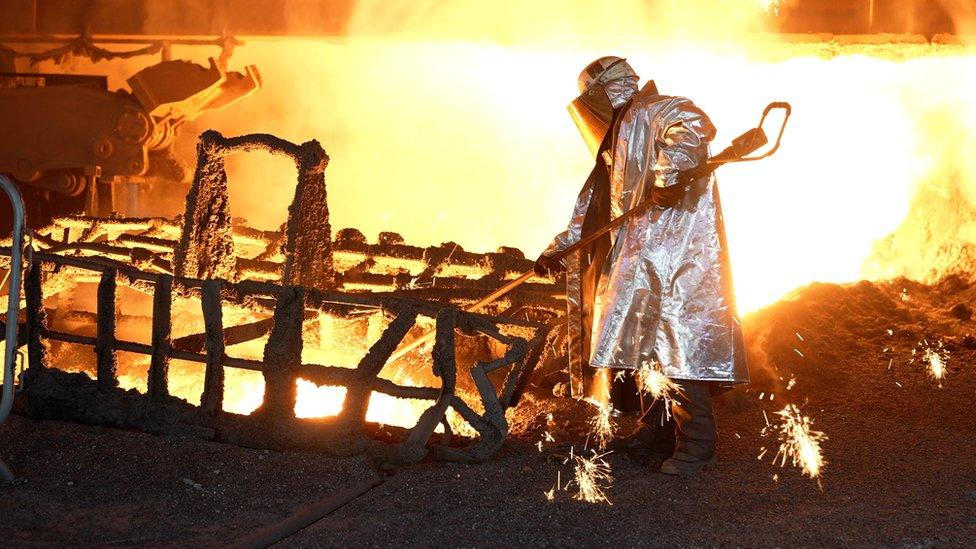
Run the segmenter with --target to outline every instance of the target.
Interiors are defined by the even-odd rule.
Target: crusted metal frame
[[[445,425],[445,434],[433,447],[435,457],[461,461],[483,461],[501,447],[507,432],[505,410],[516,403],[547,335],[545,326],[535,322],[485,316],[434,303],[379,294],[356,295],[266,282],[193,279],[143,271],[108,259],[70,257],[34,251],[25,282],[26,309],[25,342],[28,347],[28,365],[23,386],[29,409],[43,417],[55,412],[61,418],[165,432],[156,416],[175,404],[180,408],[179,422],[200,427],[213,438],[266,447],[316,447],[344,455],[367,449],[365,412],[373,390],[396,397],[429,400],[433,402],[387,455],[399,462],[413,463],[425,457],[437,424]],[[382,309],[393,319],[354,369],[301,362],[302,328],[308,310],[340,314],[365,307]],[[82,271],[98,275],[96,337],[61,332],[47,327],[43,278],[56,285],[61,278],[78,276]],[[440,387],[407,387],[379,377],[391,355],[416,324],[419,315],[434,319],[436,332],[431,373],[442,381]],[[221,303],[226,298],[274,310],[263,361],[228,357],[224,351],[226,333],[267,333],[250,325],[224,328]],[[500,358],[475,364],[469,371],[479,392],[481,412],[477,412],[455,393],[458,371],[455,355],[455,332],[488,337],[507,348]],[[121,340],[116,335],[116,297],[119,284],[153,293],[152,340],[150,344]],[[264,403],[254,414],[228,421],[229,414],[222,412],[224,369],[230,367],[260,371],[265,379]],[[300,420],[294,416],[297,377],[348,389],[342,412],[328,421]],[[206,328],[200,353],[175,348],[171,336],[170,304],[174,295],[199,298]],[[168,364],[172,358],[204,364],[205,371],[202,403],[196,408],[168,394]],[[48,340],[91,346],[97,357],[97,372],[93,380],[82,374],[66,374],[53,368],[47,355]],[[118,389],[117,368],[119,350],[151,356],[147,394]],[[452,447],[451,431],[445,415],[451,407],[478,433],[478,441],[464,448]],[[508,367],[504,382],[497,390],[487,374]],[[68,395],[51,390],[51,384],[68,381],[73,393]],[[43,408],[60,399],[76,400],[70,407],[62,402],[47,410]],[[331,430],[321,436],[308,433],[317,428]],[[517,331],[527,335],[507,335],[505,331]],[[249,418],[255,425],[241,427]]]
[[[218,440],[266,448],[315,448],[342,455],[370,451],[397,462],[414,463],[432,452],[435,458],[481,462],[500,448],[507,432],[506,409],[515,405],[541,355],[549,321],[558,315],[563,304],[560,287],[551,279],[534,280],[495,305],[492,316],[462,311],[459,307],[480,298],[486,291],[532,266],[519,251],[505,247],[489,254],[472,254],[451,243],[429,248],[410,247],[395,233],[381,233],[379,243],[369,245],[359,231],[344,229],[332,243],[324,180],[328,156],[316,141],[297,145],[263,133],[228,138],[209,130],[200,137],[197,168],[182,219],[66,217],[32,234],[34,247],[25,281],[26,313],[20,340],[28,346],[28,365],[23,381],[23,406],[32,415],[162,432],[190,433]],[[280,231],[256,231],[230,219],[224,158],[229,154],[259,149],[293,158],[299,176],[288,219]],[[381,310],[391,321],[354,368],[301,363],[305,322],[323,315],[351,318],[364,309]],[[440,387],[403,386],[381,377],[390,357],[422,317],[434,320],[436,335],[430,366],[431,377],[440,379]],[[95,336],[51,329],[43,304],[46,297],[73,289],[78,283],[97,283],[97,309],[90,321],[97,327]],[[413,427],[382,443],[364,417],[373,390],[396,397],[432,401]],[[152,295],[151,342],[122,341],[116,333],[119,285]],[[223,412],[225,369],[229,367],[261,372],[265,381],[263,404],[249,417]],[[296,380],[301,377],[321,385],[344,386],[347,394],[339,416],[313,420],[295,418]],[[458,395],[457,336],[459,332],[492,340],[493,358],[475,363],[469,373],[479,400],[473,407]],[[169,395],[169,362],[174,359],[196,362],[204,366],[204,383],[199,407]],[[54,369],[47,352],[51,340],[92,347],[96,356],[95,379]],[[118,352],[150,355],[146,394],[118,388]],[[172,338],[172,305],[174,298],[199,300],[205,332]],[[272,313],[270,318],[236,326],[224,326],[225,305]],[[262,361],[227,356],[226,346],[267,337]],[[477,439],[459,446],[446,418],[451,409],[476,431]],[[262,249],[255,256],[243,257],[234,250],[239,246]],[[439,424],[445,430],[436,443],[431,441]],[[491,373],[507,369],[503,379]]]

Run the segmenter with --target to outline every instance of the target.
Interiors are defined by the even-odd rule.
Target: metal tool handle
[[[765,158],[775,153],[778,149],[788,121],[792,113],[792,108],[789,102],[772,102],[766,106],[764,110],[757,128],[762,128],[768,115],[775,110],[784,110],[784,117],[772,147],[762,154],[754,157],[747,157],[737,160],[741,162],[746,161],[753,161]]]
[[[607,233],[621,226],[631,219],[646,212],[654,205],[653,197],[648,197],[636,206],[599,229],[570,246],[552,255],[555,260],[561,260],[590,244]],[[502,286],[480,300],[464,308],[466,312],[476,312],[486,305],[507,294],[535,275],[534,269],[523,273],[518,277]],[[431,340],[436,333],[432,331],[397,349],[390,357],[388,362],[395,361],[409,352]],[[722,164],[711,164],[707,173],[709,173]]]
[[[6,318],[3,381],[2,397],[0,397],[0,425],[6,420],[13,405],[14,393],[14,371],[18,340],[18,321],[20,304],[23,242],[25,219],[25,210],[23,200],[18,189],[8,178],[0,174],[0,186],[9,197],[13,213],[13,226],[10,256],[10,270],[7,314]],[[0,459],[0,481],[8,482],[13,480],[13,475]]]

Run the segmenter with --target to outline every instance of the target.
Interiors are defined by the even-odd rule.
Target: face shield
[[[613,107],[603,86],[598,84],[590,87],[568,105],[568,111],[591,153],[595,156],[598,152],[599,147],[609,128],[613,113]]]
[[[567,108],[587,146],[595,156],[612,120],[614,108],[622,106],[636,90],[637,75],[624,59],[616,57],[603,57],[587,66],[580,75],[578,82],[581,94],[569,104]]]

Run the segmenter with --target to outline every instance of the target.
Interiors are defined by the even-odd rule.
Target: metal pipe
[[[374,472],[371,478],[348,488],[334,495],[299,509],[294,513],[277,523],[255,531],[233,542],[230,546],[239,549],[257,549],[271,546],[304,529],[371,490],[383,482],[383,478],[378,474]]]
[[[17,188],[6,176],[0,175],[0,185],[9,197],[13,213],[12,241],[10,251],[10,270],[7,313],[5,331],[5,346],[2,397],[0,397],[0,425],[5,421],[13,405],[14,393],[14,371],[18,334],[18,320],[21,288],[23,241],[25,218],[25,212],[23,200]],[[0,482],[8,482],[13,480],[12,473],[0,458]]]

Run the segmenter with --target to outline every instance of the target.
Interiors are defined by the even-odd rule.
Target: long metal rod
[[[6,420],[12,408],[14,396],[14,372],[18,333],[18,323],[21,287],[23,240],[25,220],[25,212],[23,200],[18,190],[6,176],[0,175],[0,184],[10,200],[13,213],[13,226],[11,247],[7,314],[6,319],[2,398],[0,396],[0,425]],[[13,474],[0,458],[0,481],[8,482],[13,480]]]
[[[607,233],[618,228],[631,219],[648,211],[654,204],[653,199],[648,198],[627,212],[616,218],[596,231],[563,250],[551,256],[553,260],[561,260],[583,248],[602,237]],[[531,278],[536,275],[533,270],[528,270],[483,298],[465,308],[465,312],[476,312],[486,305],[504,296]],[[431,331],[403,346],[392,354],[388,362],[392,362],[433,339],[435,333]],[[717,168],[720,164],[713,164],[710,169]]]
[[[371,478],[350,487],[334,495],[304,507],[277,523],[253,532],[233,542],[230,546],[239,549],[256,549],[268,547],[281,541],[310,526],[321,519],[363,495],[383,482],[383,478],[378,474],[374,472]]]
[[[791,114],[791,105],[786,102],[772,102],[763,111],[758,127],[760,129],[771,111],[779,109],[784,110],[784,119],[772,147],[764,153],[758,156],[730,157],[731,147],[708,159],[705,165],[688,174],[689,179],[694,180],[704,177],[709,177],[718,167],[730,163],[754,161],[768,157],[778,150],[787,122]],[[648,211],[654,204],[653,198],[649,197],[636,206],[572,245],[552,256],[552,260],[561,260],[592,243],[606,234],[618,228],[631,219]],[[523,273],[518,277],[502,286],[480,300],[464,309],[467,312],[476,312],[486,305],[507,294],[534,276],[535,272],[531,270]],[[432,331],[399,348],[391,356],[387,363],[397,360],[406,354],[430,341],[435,336]]]

